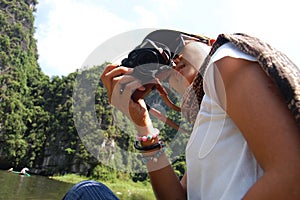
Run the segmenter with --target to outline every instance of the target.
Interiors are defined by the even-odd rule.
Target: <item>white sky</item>
[[[300,13],[298,4],[296,0],[254,0],[248,1],[230,0],[123,0],[40,0],[37,8],[35,25],[36,29],[35,37],[38,42],[39,63],[44,73],[50,76],[56,75],[65,76],[81,67],[84,62],[91,52],[104,42],[114,36],[124,32],[139,28],[159,28],[174,29],[190,33],[199,34],[214,37],[221,33],[226,33],[243,32],[261,38],[279,50],[287,54],[290,59],[300,67],[300,57],[298,51],[300,44],[300,32],[299,25]]]

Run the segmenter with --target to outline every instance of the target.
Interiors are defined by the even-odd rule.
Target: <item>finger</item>
[[[113,69],[107,73],[106,72],[105,77],[110,78],[116,77],[122,75],[126,74],[132,71],[133,70],[132,68],[122,67],[123,66],[119,67]]]
[[[109,66],[108,64],[102,73],[100,77],[100,79],[103,84],[107,90],[108,92],[108,96],[110,96],[111,92],[110,94],[111,88],[112,87],[111,84],[112,84],[110,78],[109,80],[106,76],[106,74],[109,72],[114,69],[118,67],[118,65],[114,64],[109,64]]]
[[[113,88],[116,83],[114,83],[118,80],[114,80],[114,78],[126,73],[131,70],[131,69],[124,67],[119,67],[116,65],[109,65],[104,71],[101,77],[101,79],[108,92],[109,99],[112,93]]]
[[[124,90],[124,91],[128,91],[128,92],[131,96],[133,92],[137,90],[139,90],[144,91],[145,89],[145,88],[141,83],[139,80],[135,80],[135,81],[130,82],[125,85]]]
[[[100,79],[102,80],[102,77],[109,72],[114,69],[118,67],[118,65],[116,64],[110,64],[108,65],[107,65],[101,75]]]
[[[125,89],[126,84],[131,83],[129,82],[134,82],[138,81],[138,80],[131,76],[127,75],[123,75],[115,77],[112,80],[112,85],[111,83],[113,90],[117,90],[122,91],[119,93],[123,93],[123,92]]]
[[[120,81],[119,82],[119,84],[127,84],[131,82],[135,82],[136,89],[138,89],[142,91],[146,89],[145,88],[141,80],[136,78],[136,77],[129,75],[125,75],[121,77],[116,77],[116,80]]]
[[[120,84],[116,83],[114,87],[112,92],[110,101],[111,105],[115,106],[117,109],[125,113],[128,113],[128,105],[131,98],[131,92],[129,91],[123,91],[125,90],[124,87],[125,85]]]
[[[114,81],[118,81],[119,84],[124,84],[134,81],[138,80],[136,78],[130,75],[120,75],[122,76],[117,76],[113,78]]]
[[[112,99],[112,104],[115,105],[116,103],[120,104],[130,101],[128,100],[132,98],[131,97],[132,93],[136,90],[137,87],[140,87],[140,83],[137,81],[130,82],[126,84],[121,84],[120,81],[118,82],[114,82],[114,85],[111,97]],[[116,77],[114,80],[117,79]]]

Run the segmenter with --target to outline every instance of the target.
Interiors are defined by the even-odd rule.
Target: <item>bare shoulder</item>
[[[281,198],[292,197],[299,198],[300,194],[300,162],[300,131],[292,115],[288,109],[278,89],[272,81],[261,68],[257,62],[252,62],[241,59],[237,59],[229,57],[225,57],[215,63],[217,71],[221,78],[225,93],[226,105],[225,110],[241,131],[248,143],[251,150],[259,163],[265,172],[264,176],[259,183],[249,191],[248,195],[253,198],[258,194],[267,193],[264,188],[268,188],[274,191],[268,194],[276,198]]]
[[[218,72],[223,82],[223,86],[226,94],[226,111],[236,124],[243,134],[256,158],[264,170],[276,171],[285,174],[281,178],[286,178],[287,173],[294,173],[298,180],[295,184],[299,186],[300,175],[299,171],[300,167],[300,130],[277,88],[261,68],[257,62],[253,62],[241,59],[237,59],[229,57],[225,57],[215,63]]]

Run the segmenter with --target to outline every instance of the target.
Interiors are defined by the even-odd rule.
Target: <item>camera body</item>
[[[171,54],[168,48],[161,48],[154,46],[151,42],[149,46],[149,40],[147,45],[140,46],[136,48],[129,53],[127,58],[124,58],[121,62],[121,66],[129,67],[134,69],[132,74],[135,78],[139,79],[145,88],[145,90],[143,91],[136,90],[132,95],[132,98],[135,102],[139,99],[143,98],[149,94],[156,87],[157,83],[157,75],[167,69],[171,69]]]
[[[121,61],[121,65],[126,67],[133,68],[134,68],[133,75],[134,76],[142,81],[142,82],[146,82],[151,80],[155,78],[156,75],[169,67],[171,63],[170,55],[168,51],[163,49],[149,48],[139,48],[135,49],[129,53],[127,58],[126,58]]]

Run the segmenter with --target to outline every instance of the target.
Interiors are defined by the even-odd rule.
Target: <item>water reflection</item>
[[[64,183],[50,179],[46,177],[38,176],[33,175],[29,177],[21,175],[10,173],[6,171],[0,170],[0,199],[7,200],[60,200],[66,192],[68,190],[74,185],[72,184]]]

